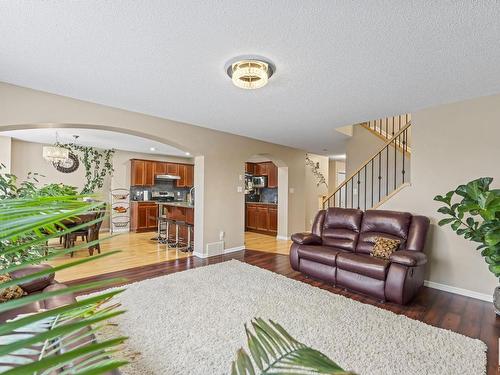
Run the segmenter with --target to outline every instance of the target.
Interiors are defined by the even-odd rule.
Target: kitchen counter
[[[265,202],[245,202],[245,204],[249,204],[262,205],[277,205],[277,203]]]
[[[193,205],[187,202],[178,202],[174,201],[170,202],[163,201],[165,202],[156,201],[156,204],[161,205],[172,206],[177,207],[190,208],[194,208],[194,203]]]

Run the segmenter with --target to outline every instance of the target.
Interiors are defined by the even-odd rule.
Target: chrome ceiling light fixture
[[[240,88],[247,89],[257,89],[266,85],[269,79],[275,71],[274,65],[268,61],[264,59],[256,57],[257,58],[245,57],[247,58],[240,57],[232,60],[226,64],[226,71],[229,77],[231,78],[234,85]]]

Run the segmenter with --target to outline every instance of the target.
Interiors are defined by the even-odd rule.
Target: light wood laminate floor
[[[166,250],[166,245],[162,245],[151,239],[155,237],[156,232],[147,232],[143,233],[126,233],[120,234],[107,240],[102,241],[101,246],[101,252],[104,253],[114,250],[120,250],[121,253],[92,262],[82,264],[77,267],[58,271],[56,277],[58,281],[62,282],[104,274],[162,262],[172,260],[180,259],[192,256],[190,253],[186,253],[173,249]],[[288,254],[290,241],[277,240],[275,237],[256,233],[247,232],[245,235],[245,247],[248,249],[279,254]],[[71,261],[90,257],[87,249],[76,251],[72,259],[69,255],[60,256],[49,262],[53,267],[71,262]],[[108,233],[101,233],[101,239],[108,237]],[[56,241],[50,244],[58,246],[58,242]],[[82,242],[78,240],[77,245]]]

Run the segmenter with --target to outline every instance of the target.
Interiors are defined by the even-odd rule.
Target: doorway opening
[[[244,210],[245,234],[245,246],[249,249],[285,253],[289,251],[288,236],[288,167],[284,162],[268,154],[257,154],[247,159],[245,163],[245,206]]]
[[[99,248],[85,246],[90,241],[83,229],[78,236],[57,238],[49,243],[49,248],[58,249],[81,245],[81,249],[70,254],[57,254],[47,262],[55,267],[82,258],[118,249],[122,251],[110,257],[104,257],[74,269],[57,271],[56,279],[64,282],[118,272],[180,258],[192,258],[194,247],[201,247],[202,222],[197,220],[203,210],[203,193],[195,198],[194,187],[203,186],[203,179],[196,177],[204,167],[199,162],[204,156],[193,156],[192,152],[145,134],[131,134],[112,128],[96,125],[71,124],[49,125],[28,125],[13,126],[10,130],[0,132],[1,145],[8,144],[9,153],[3,153],[1,162],[10,168],[7,172],[17,176],[19,182],[26,180],[29,173],[38,173],[37,186],[42,189],[45,185],[71,187],[76,194],[85,190],[88,165],[83,159],[84,152],[80,150],[91,148],[104,155],[106,150],[114,150],[110,159],[105,161],[109,170],[104,173],[103,181],[90,192],[95,200],[102,202],[106,216],[97,232],[101,242]],[[71,167],[63,167],[43,158],[43,148],[56,145],[76,145],[77,147],[66,146],[74,156]],[[171,221],[168,241],[158,241],[158,224],[163,215]],[[118,235],[108,239],[110,232]],[[164,240],[166,234],[164,225],[162,234]],[[88,230],[96,233],[94,226]]]

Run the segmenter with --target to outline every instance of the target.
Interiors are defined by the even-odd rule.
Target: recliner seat
[[[331,208],[317,212],[311,233],[297,233],[291,236],[293,243],[290,250],[290,261],[293,269],[342,287],[366,294],[384,301],[406,304],[413,298],[423,284],[425,267],[427,260],[423,250],[430,220],[426,217],[403,212],[380,210],[370,210],[365,212],[354,209]],[[387,260],[370,256],[376,236],[400,240],[400,247]]]

